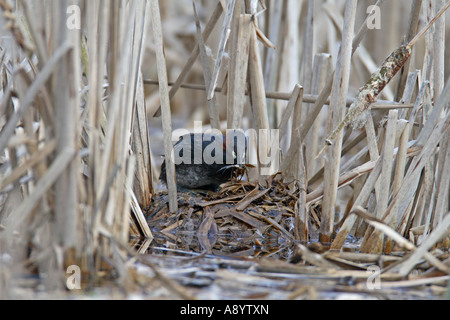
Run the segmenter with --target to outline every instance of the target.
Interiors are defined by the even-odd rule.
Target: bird
[[[239,134],[228,134],[225,136],[220,133],[191,133],[181,136],[174,146],[174,152],[175,170],[177,189],[180,191],[198,189],[216,191],[219,189],[220,185],[230,180],[235,174],[238,169],[243,163],[247,146],[247,141],[242,132],[237,131]],[[166,168],[166,161],[164,160],[161,166],[160,180],[167,185]]]

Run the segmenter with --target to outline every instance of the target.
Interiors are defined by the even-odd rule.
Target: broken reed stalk
[[[352,105],[344,118],[325,140],[326,143],[316,157],[317,158],[324,152],[326,147],[332,145],[341,130],[349,124],[357,122],[360,115],[369,108],[372,103],[376,101],[379,94],[403,66],[410,57],[412,48],[414,45],[433,24],[450,6],[450,2],[445,5],[433,19],[408,43],[399,47],[390,54],[379,68],[373,73],[368,81],[360,90],[356,101]]]
[[[301,123],[301,119],[303,104],[303,89],[300,85],[296,84],[294,88],[290,99],[285,109],[279,128],[281,137],[285,136],[287,131],[287,126],[289,118],[292,118],[291,132],[295,132],[300,129]],[[300,156],[302,145],[297,144],[296,145],[292,139],[290,142],[289,150],[295,150],[299,156],[292,161],[288,162],[284,160],[281,164],[282,171],[286,179],[292,178],[297,180],[301,178],[300,175],[305,174],[302,170],[304,169],[304,164],[303,157]],[[307,177],[303,175],[304,184],[306,184]]]
[[[228,78],[227,112],[227,129],[237,129],[241,128],[241,122],[243,117],[245,100],[246,100],[245,91],[247,77],[249,54],[250,39],[252,19],[252,15],[248,14],[241,14],[236,17],[236,21],[234,27],[239,30],[232,35],[236,37],[232,39],[232,45],[235,50],[231,54],[230,68]],[[235,12],[240,12],[239,10],[235,9]]]
[[[269,132],[270,127],[266,101],[266,95],[260,53],[257,40],[257,25],[254,16],[257,12],[252,12],[252,17],[250,29],[248,65],[248,82],[250,94],[250,100],[257,130],[268,130],[265,132]],[[259,134],[259,154],[267,155],[277,151],[271,148],[268,135],[263,134]],[[259,181],[264,186],[266,177],[265,175],[260,174]],[[260,162],[260,158],[258,158],[258,167],[261,172],[263,166]]]

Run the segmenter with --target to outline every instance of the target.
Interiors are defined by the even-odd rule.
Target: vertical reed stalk
[[[344,116],[346,103],[345,104],[348,89],[351,65],[352,45],[352,39],[356,14],[356,1],[348,1],[345,12],[343,36],[342,43],[335,74],[333,84],[331,95],[330,116],[329,120],[333,127],[342,120]],[[325,160],[325,175],[328,179],[325,183],[322,217],[320,231],[320,240],[324,242],[331,242],[335,212],[337,193],[337,185],[339,174],[339,169],[341,154],[343,133],[341,132],[337,137],[335,146],[330,149]]]

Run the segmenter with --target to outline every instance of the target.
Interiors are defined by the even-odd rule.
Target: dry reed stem
[[[228,78],[227,113],[227,129],[237,129],[241,128],[241,123],[243,116],[244,106],[246,99],[245,93],[249,56],[249,52],[251,28],[252,15],[248,14],[243,14],[238,17],[234,27],[238,28],[238,33],[236,33],[236,39],[233,39],[236,49],[235,53],[231,55],[230,67]]]
[[[250,29],[248,64],[248,82],[250,94],[250,100],[255,121],[256,129],[261,130],[269,130],[270,128],[269,119],[267,110],[266,97],[262,68],[262,64],[257,41],[257,27],[255,17],[255,12],[252,12],[252,19]],[[259,154],[267,155],[279,151],[272,149],[266,135],[261,134],[259,136]],[[264,175],[260,175],[260,183],[264,185],[265,183],[265,179]],[[261,165],[259,162],[259,170],[261,170]]]
[[[200,23],[195,3],[196,1],[192,0],[193,5],[197,34],[196,32],[197,41],[200,52],[200,56],[202,64],[206,91],[209,93],[212,85],[212,77],[210,69],[204,41],[202,35]],[[212,128],[220,130],[220,120],[215,98],[214,96],[208,99],[208,106],[209,110],[210,122]]]
[[[151,168],[151,156],[148,132],[148,124],[145,103],[144,91],[142,79],[142,75],[140,72],[137,86],[136,109],[134,113],[133,130],[133,137],[131,145],[133,152],[137,155],[136,159],[137,163],[136,164],[135,181],[133,186],[138,202],[142,208],[146,208],[150,206],[150,202],[153,192],[154,194],[153,183],[153,178]]]
[[[340,53],[337,64],[332,89],[329,122],[333,127],[342,120],[345,112],[345,99],[347,94],[349,83],[351,65],[352,47],[352,39],[356,14],[356,1],[348,1],[346,7],[344,21],[344,26],[342,42]],[[333,148],[331,148],[325,160],[325,171],[324,173],[327,178],[324,182],[324,195],[322,216],[319,239],[325,242],[331,242],[335,212],[340,163],[343,134],[339,134],[336,138],[337,142]]]
[[[298,190],[299,194],[297,203],[295,207],[295,227],[294,232],[295,240],[304,241],[308,241],[309,237],[308,232],[308,210],[306,198],[307,194],[307,178],[306,169],[304,163],[303,151],[300,147],[299,154],[299,169]]]
[[[285,1],[277,1],[272,3],[272,5],[270,9],[266,11],[266,20],[264,33],[269,37],[273,43],[278,44],[279,40],[278,38],[281,32],[280,31],[282,25],[281,21],[282,11],[283,5],[285,5]],[[273,67],[276,62],[276,50],[265,50],[264,65],[264,80],[265,88],[268,89],[272,88],[273,83],[273,79],[275,76],[275,72],[273,72]]]
[[[303,73],[302,81],[305,93],[311,93],[312,86],[313,70],[313,55],[314,43],[313,44],[314,29],[313,17],[314,11],[314,0],[308,0],[307,18],[305,31],[302,67]]]
[[[303,152],[299,150],[302,149],[302,145],[296,145],[291,138],[289,149],[297,150],[298,158],[294,159],[290,164],[285,161],[281,162],[281,169],[284,174],[285,179],[293,178],[299,181],[301,173],[306,174],[302,172],[304,165],[304,161]],[[301,126],[302,113],[303,105],[303,88],[296,85],[293,91],[292,99],[289,101],[294,103],[292,119],[292,126],[290,132],[297,132]],[[305,175],[303,178],[306,184],[307,177]],[[287,108],[290,107],[288,102]]]
[[[371,160],[377,160],[379,156],[377,140],[374,123],[373,118],[371,114],[368,114],[366,120],[365,126],[365,130],[367,141],[368,149]]]
[[[409,42],[417,32],[418,27],[419,25],[421,8],[422,4],[422,0],[414,0],[411,7],[411,11],[409,19],[408,30],[406,36],[406,42]],[[404,91],[409,71],[410,65],[411,60],[408,60],[402,68],[400,72],[400,79],[397,85],[396,94],[396,100],[397,102]]]
[[[437,163],[438,168],[436,182],[436,199],[434,205],[434,209],[436,213],[433,222],[435,227],[444,219],[445,213],[449,211],[449,204],[450,176],[450,139],[448,133],[447,136],[443,138],[439,151],[438,164]]]
[[[210,239],[211,235],[216,235],[217,231],[217,226],[214,218],[214,214],[208,206],[203,209],[203,219],[198,229],[197,234],[199,241],[201,248],[202,246],[203,253],[208,254],[212,253],[212,247],[214,243],[211,243]]]
[[[433,42],[433,55],[434,87],[433,85],[434,91],[433,97],[438,97],[441,93],[444,87],[445,75],[445,17],[440,17],[434,25]],[[435,15],[439,13],[438,9],[444,7],[445,0],[438,0],[434,2]]]
[[[261,60],[257,40],[256,23],[253,19],[251,26],[250,36],[249,71],[249,81],[251,102],[256,122],[256,129],[270,129],[269,124],[266,101],[266,95],[262,70]],[[266,152],[268,148],[262,150],[262,152]]]
[[[80,33],[76,30],[68,31],[65,27],[66,20],[64,14],[67,8],[68,2],[59,2],[54,9],[54,13],[57,13],[58,17],[54,22],[54,44],[56,48],[63,46],[66,41],[70,43],[73,49],[59,63],[53,75],[53,99],[55,107],[55,134],[57,143],[55,152],[61,155],[67,148],[74,151],[77,150],[79,138],[78,133],[78,111],[77,109],[80,104],[80,99],[78,93],[78,85],[81,79],[80,76],[81,67],[79,58],[80,54]],[[67,254],[69,249],[74,249],[78,241],[77,236],[78,214],[78,194],[77,189],[79,166],[76,157],[68,166],[55,183],[55,204],[56,226],[57,230],[53,236],[54,245],[63,245],[64,254]],[[74,261],[70,257],[65,263],[72,264]]]
[[[416,142],[416,146],[424,146],[429,140],[432,133],[435,129],[437,124],[440,120],[443,110],[446,110],[446,106],[448,105],[448,101],[450,101],[450,82],[448,82],[442,93],[438,98],[434,105],[434,106],[425,124],[421,130]],[[415,112],[412,113],[410,121],[414,121],[413,115],[417,114],[419,107],[418,105],[416,109],[415,107]]]
[[[157,65],[158,69],[159,87],[161,100],[162,122],[163,126],[164,144],[165,158],[166,164],[167,184],[169,195],[169,208],[172,213],[176,212],[178,208],[176,183],[174,159],[173,148],[171,139],[172,133],[171,114],[169,92],[167,82],[167,71],[164,53],[162,34],[162,30],[158,0],[151,0],[151,9],[153,30],[155,42]]]
[[[323,165],[323,161],[315,161],[314,159],[316,154],[317,154],[321,132],[320,131],[324,121],[325,112],[321,112],[318,116],[312,127],[308,137],[305,140],[306,149],[310,152],[306,155],[306,161],[308,177],[312,177],[317,171],[319,166]],[[327,54],[316,54],[314,61],[313,72],[311,90],[311,94],[318,94],[323,88],[332,69],[331,55]],[[311,105],[308,109],[312,109]]]
[[[412,48],[419,39],[430,29],[433,25],[445,12],[450,6],[450,3],[445,4],[447,5],[442,6],[431,21],[422,29],[418,32],[412,40],[407,43],[407,47]]]
[[[303,87],[298,84],[296,84],[290,96],[290,98],[281,118],[278,128],[280,131],[280,138],[284,137],[286,133],[289,120],[292,116],[294,112],[294,109],[299,99],[303,100]],[[283,169],[280,171],[284,171]]]
[[[380,185],[382,186],[379,190],[377,202],[377,210],[376,217],[381,218],[385,211],[387,207],[390,190],[389,186],[391,185],[391,177],[393,165],[393,158],[395,143],[395,135],[397,123],[398,110],[392,110],[389,112],[389,116],[385,133],[385,141],[383,149],[383,155],[382,159],[383,164],[380,179]]]
[[[104,137],[103,132],[106,120],[106,115],[103,109],[99,107],[102,105],[102,87],[106,71],[106,66],[102,62],[106,60],[107,44],[107,37],[105,36],[110,17],[110,4],[106,3],[100,8],[100,1],[90,1],[86,9],[88,17],[87,36],[87,42],[84,48],[84,68],[88,70],[87,76],[90,87],[87,99],[87,104],[90,111],[88,115],[89,126],[90,130],[85,133],[89,139],[89,158],[87,163],[90,173],[91,179],[87,182],[88,196],[87,201],[92,208],[95,208],[95,204],[98,203],[101,192],[101,170],[94,169],[101,166],[102,160],[101,152],[99,147],[104,141]],[[99,33],[98,41],[94,41]],[[96,16],[100,16],[98,21]]]
[[[281,4],[283,12],[282,15],[282,25],[279,30],[278,40],[280,44],[276,62],[276,66],[274,70],[273,86],[279,91],[284,90],[290,90],[292,86],[300,82],[301,78],[301,74],[299,71],[301,66],[300,53],[300,29],[297,27],[300,23],[300,18],[303,7],[299,1],[291,0],[286,0]],[[271,109],[269,111],[273,116],[273,126],[274,128],[281,117],[286,104],[280,101],[275,101],[269,105]],[[290,143],[292,134],[292,127],[288,127],[286,138],[281,141],[280,148],[282,153],[285,154]]]
[[[395,168],[394,179],[392,185],[392,195],[396,195],[400,189],[402,181],[403,180],[406,166],[407,153],[408,143],[410,133],[411,123],[406,123],[405,127],[402,132],[400,140],[396,159]],[[397,224],[398,222],[400,217],[397,217]]]
[[[217,85],[217,82],[220,69],[225,52],[225,48],[231,31],[230,27],[233,16],[234,11],[236,4],[236,0],[228,0],[227,4],[227,8],[224,17],[223,25],[221,31],[220,39],[218,47],[217,55],[215,61],[214,69],[211,77],[211,81],[207,90],[207,100],[211,100],[213,98],[215,89]]]
[[[414,104],[408,103],[401,103],[385,100],[379,99],[376,103],[372,104],[371,109],[374,110],[404,109],[409,109],[413,108]],[[266,99],[282,100],[289,101],[291,98],[292,92],[282,92],[266,91],[265,95]],[[206,91],[205,85],[189,83],[184,83],[179,86],[180,88],[196,90]],[[303,99],[303,103],[316,103],[320,97],[315,94],[304,94]],[[153,85],[159,85],[158,81],[149,79],[145,79],[143,83]],[[346,106],[348,107],[357,100],[351,97],[347,97],[346,102]],[[225,89],[220,87],[215,89],[215,92],[218,93],[227,94]],[[329,105],[331,99],[327,98],[323,101],[323,105]],[[168,85],[173,87],[176,83],[168,81]],[[245,94],[248,95],[249,94],[246,90]]]

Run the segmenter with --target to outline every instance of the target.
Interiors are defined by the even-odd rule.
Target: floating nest
[[[178,212],[170,213],[168,206],[168,193],[160,193],[153,198],[153,203],[146,215],[148,223],[155,237],[154,241],[162,247],[210,254],[259,257],[273,257],[279,259],[288,259],[292,257],[295,240],[294,236],[295,212],[298,197],[289,189],[289,185],[274,177],[269,183],[270,187],[262,187],[257,183],[236,180],[228,182],[217,192],[190,192],[178,193]],[[313,224],[312,229],[317,229]]]
[[[171,281],[170,292],[188,300],[194,297],[202,299],[246,299],[250,298],[277,299],[295,299],[299,298],[316,299],[354,298],[361,299],[429,299],[442,298],[448,290],[446,273],[441,273],[433,266],[419,264],[416,275],[406,278],[395,269],[402,263],[406,263],[409,256],[407,251],[401,250],[388,254],[367,254],[358,252],[359,240],[348,239],[341,251],[329,250],[329,246],[317,241],[320,217],[320,208],[309,207],[308,229],[310,242],[303,243],[295,238],[295,219],[298,202],[298,190],[291,191],[292,185],[274,177],[266,187],[245,181],[231,181],[223,186],[219,192],[178,192],[178,210],[175,214],[169,211],[167,193],[160,193],[153,198],[151,207],[146,211],[146,217],[154,237],[141,253],[148,253],[139,256],[140,262],[156,270],[163,270],[168,273],[160,279],[162,284]],[[370,281],[373,271],[381,272],[376,278],[384,285],[374,290]],[[433,253],[441,262],[448,263],[448,252],[437,251]]]

